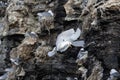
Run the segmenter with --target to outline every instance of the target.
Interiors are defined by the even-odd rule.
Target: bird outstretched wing
[[[79,41],[76,41],[72,42],[72,45],[78,47],[84,47],[84,43],[85,44],[83,40]]]
[[[81,31],[78,27],[76,31],[76,32],[73,33],[70,38],[73,42],[74,41],[78,39],[81,33]]]

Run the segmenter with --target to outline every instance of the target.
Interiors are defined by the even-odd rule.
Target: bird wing
[[[75,33],[74,29],[71,29],[67,30],[58,35],[58,38],[65,37],[63,38],[69,37],[73,34]]]
[[[81,33],[81,31],[78,27],[76,31],[76,32],[72,34],[71,38],[70,36],[71,41],[74,41],[78,39]]]
[[[71,45],[78,47],[84,47],[84,43],[85,45],[84,41],[76,41],[71,43],[73,44]]]

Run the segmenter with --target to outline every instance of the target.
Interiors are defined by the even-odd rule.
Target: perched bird
[[[71,45],[76,46],[83,46],[83,45],[81,41],[78,41],[74,42],[74,41],[78,39],[81,33],[81,31],[78,27],[75,33],[74,29],[70,29],[66,31],[65,31],[58,35],[56,42],[56,47],[54,47],[54,49],[52,51],[48,52],[48,56],[52,56],[58,51],[63,52],[67,50]],[[79,45],[75,43],[79,42],[78,43],[80,42],[81,42],[81,43],[82,44]]]
[[[85,51],[84,48],[81,48],[77,56],[76,64],[77,62],[79,66],[80,65],[81,65],[86,62],[86,61],[88,57],[88,51]]]
[[[116,79],[120,78],[120,73],[114,69],[111,69],[110,73],[110,77],[106,80],[118,80]]]
[[[33,45],[36,41],[37,43],[38,35],[34,32],[28,32],[25,34],[25,38],[23,42],[25,44],[30,44]]]
[[[47,12],[41,12],[37,13],[38,17],[38,21],[40,22],[43,29],[45,28],[46,29],[49,31],[52,27],[53,29],[54,19],[54,13],[50,10]]]
[[[85,51],[84,48],[81,48],[77,56],[78,59],[83,59],[84,56],[84,58],[87,57],[88,53],[88,51]]]
[[[53,17],[54,16],[53,12],[50,10],[47,12],[45,12],[37,13],[39,21],[43,19],[48,19],[46,18]]]
[[[0,1],[0,7],[6,7],[7,5],[7,3],[5,3],[2,1]]]

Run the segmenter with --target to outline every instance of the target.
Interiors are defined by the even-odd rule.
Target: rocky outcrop
[[[5,1],[7,0],[1,0],[0,3],[0,40],[1,38],[0,45],[0,79],[9,80],[18,80],[16,79],[23,80],[116,80],[120,78],[119,73],[119,59],[120,55],[119,53],[120,49],[119,48],[120,44],[119,43],[120,23],[120,19],[119,15],[120,11],[120,0],[11,0]],[[57,54],[51,57],[48,56],[48,52],[52,50],[56,45],[57,36],[62,32],[71,29],[72,27],[76,31],[77,27],[82,31],[81,36],[76,40],[83,40],[86,44],[83,46],[71,46],[66,50],[62,52],[57,51]]]

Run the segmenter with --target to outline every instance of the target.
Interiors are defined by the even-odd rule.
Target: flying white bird
[[[75,41],[76,40],[78,39],[81,33],[81,30],[79,28],[77,28],[76,32],[74,31],[74,29],[70,29],[61,33],[61,34],[59,34],[56,41],[56,47],[54,47],[54,49],[52,51],[48,52],[48,55],[49,57],[53,56],[57,51],[63,52],[66,51],[72,44],[73,46],[82,46],[83,48],[84,42],[83,41]],[[75,42],[74,41],[75,41]],[[79,45],[78,45],[79,44]]]

